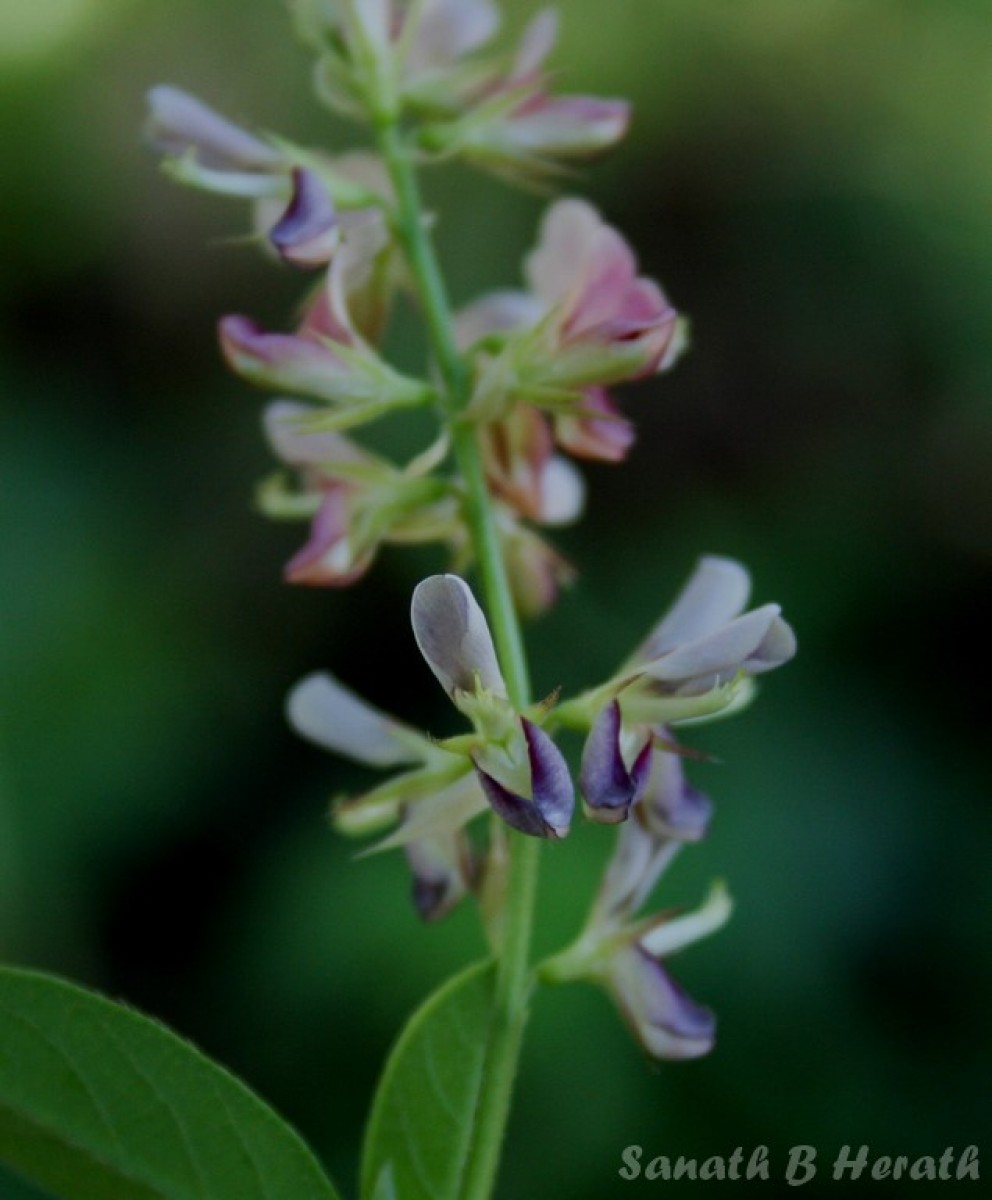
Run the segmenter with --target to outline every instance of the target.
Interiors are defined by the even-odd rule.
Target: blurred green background
[[[992,501],[992,7],[984,0],[566,0],[558,64],[566,88],[632,96],[637,116],[627,144],[577,184],[633,239],[644,266],[694,320],[694,350],[672,375],[625,392],[641,436],[628,467],[590,469],[591,513],[561,542],[582,570],[581,584],[529,633],[537,689],[580,686],[610,670],[662,611],[700,551],[736,555],[752,566],[758,601],[779,600],[800,634],[801,654],[745,716],[691,737],[720,760],[692,771],[719,804],[711,839],[676,863],[657,900],[692,904],[720,874],[739,902],[733,926],[676,963],[678,978],[721,1016],[717,1052],[698,1064],[649,1068],[602,995],[581,986],[538,996],[502,1181],[505,1200],[604,1200],[663,1187],[619,1179],[621,1149],[703,1156],[768,1144],[776,1193],[789,1146],[814,1144],[824,1164],[846,1143],[913,1157],[989,1141],[989,1002],[992,997],[992,808],[988,805],[985,645]],[[173,188],[140,142],[145,88],[172,81],[246,123],[334,146],[356,138],[310,101],[308,63],[277,0],[0,0],[0,438],[0,951],[7,961],[58,970],[162,1017],[235,1069],[292,1118],[351,1193],[360,1127],[384,1055],[410,1007],[480,946],[472,911],[422,930],[407,904],[404,866],[388,855],[359,863],[325,828],[325,799],[368,778],[298,742],[282,723],[282,696],[304,671],[326,666],[386,707],[441,734],[455,723],[413,646],[404,615],[415,579],[444,565],[440,555],[387,552],[366,581],[347,594],[285,588],[279,572],[303,531],[268,525],[251,510],[252,483],[271,467],[256,420],[263,398],[224,372],[215,349],[215,319],[230,310],[284,323],[300,281],[239,241],[248,220],[240,206]],[[452,167],[428,184],[455,298],[516,282],[542,203]],[[584,827],[545,854],[539,941],[550,950],[576,928],[610,837]],[[823,1170],[803,1195],[838,1194]],[[870,1183],[846,1191],[887,1196],[903,1185]],[[34,1195],[0,1174],[0,1197]],[[516,27],[532,6],[506,4]]]

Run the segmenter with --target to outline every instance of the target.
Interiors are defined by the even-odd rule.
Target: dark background
[[[583,572],[579,585],[528,634],[538,691],[582,686],[608,673],[659,615],[701,551],[738,556],[753,568],[757,601],[779,600],[799,633],[801,653],[742,718],[691,735],[721,761],[692,770],[719,805],[711,838],[681,858],[657,897],[661,905],[697,902],[712,877],[725,877],[739,905],[732,926],[676,963],[678,977],[721,1016],[717,1051],[697,1064],[648,1067],[601,994],[579,986],[538,996],[501,1184],[506,1200],[601,1200],[665,1188],[618,1178],[622,1148],[701,1157],[769,1145],[775,1194],[792,1144],[814,1144],[824,1169],[803,1195],[838,1195],[824,1168],[844,1143],[912,1157],[988,1142],[988,1012],[992,977],[986,635],[992,489],[989,326],[992,309],[992,8],[979,0],[698,0],[569,0],[557,62],[564,88],[632,96],[637,114],[628,143],[577,184],[633,240],[644,266],[693,320],[694,350],[673,374],[624,393],[641,435],[626,467],[589,469],[590,514],[561,541]],[[394,856],[356,862],[324,822],[326,798],[369,778],[295,740],[281,718],[283,694],[305,671],[326,666],[384,706],[441,734],[457,725],[416,652],[404,617],[412,585],[445,561],[431,552],[390,551],[353,592],[315,592],[282,586],[279,572],[303,531],[268,524],[252,511],[252,486],[271,466],[257,423],[263,397],[224,372],[214,346],[216,317],[237,310],[284,325],[300,281],[238,240],[249,225],[243,208],[172,187],[140,142],[145,88],[172,81],[245,122],[334,148],[358,139],[309,99],[309,62],[276,1],[0,0],[0,438],[0,953],[96,986],[165,1019],[240,1073],[293,1119],[350,1193],[360,1130],[381,1062],[407,1011],[481,944],[471,910],[424,931],[407,905],[405,868]],[[515,283],[543,203],[452,167],[428,183],[456,299]],[[545,854],[539,945],[552,950],[577,927],[608,846],[603,830],[584,828]],[[391,343],[412,364],[417,343],[400,320]],[[882,1197],[906,1185],[845,1186]],[[0,1196],[29,1194],[0,1175]],[[511,28],[530,7],[509,3]]]

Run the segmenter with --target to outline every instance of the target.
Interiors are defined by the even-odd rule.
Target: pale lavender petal
[[[667,915],[660,917],[652,927],[640,935],[640,944],[646,952],[656,958],[664,958],[716,932],[726,924],[732,914],[733,904],[725,886],[719,882],[714,884],[705,902],[698,909],[674,917]]]
[[[328,264],[340,240],[340,229],[337,214],[331,197],[319,176],[310,170],[298,169],[293,171],[293,194],[289,205],[280,219],[269,231],[269,240],[284,260],[303,268],[315,268]]]
[[[417,911],[424,921],[434,922],[446,916],[470,889],[472,872],[471,855],[467,841],[461,831],[408,842],[403,849],[413,875],[412,898]]]
[[[457,691],[474,692],[477,683],[499,696],[506,696],[506,689],[486,619],[467,584],[455,575],[437,575],[424,580],[414,590],[412,605],[412,621],[415,639],[427,663],[450,697]]]
[[[650,772],[641,800],[641,809],[646,825],[657,838],[671,838],[687,842],[698,841],[706,835],[713,808],[710,798],[686,782],[681,756],[658,748],[654,748]]]
[[[795,654],[796,644],[791,629],[780,617],[780,606],[769,604],[738,617],[707,636],[676,648],[643,666],[644,673],[663,683],[676,684],[700,681],[707,689],[728,681],[739,671],[754,675],[771,670],[789,660]]]
[[[655,1059],[684,1060],[700,1057],[711,1050],[715,1040],[716,1022],[714,1014],[691,999],[672,978],[660,963],[636,944],[620,949],[611,960],[609,982],[616,1001],[645,1050]]]
[[[500,22],[500,12],[493,0],[427,0],[404,62],[407,73],[413,75],[436,70],[456,63],[458,59],[485,44],[497,30]]]
[[[366,765],[377,767],[388,767],[417,762],[419,757],[410,747],[410,732],[403,726],[362,699],[328,673],[316,673],[306,677],[295,686],[288,696],[286,710],[289,723],[298,734],[322,747]]]
[[[635,655],[634,661],[643,662],[657,658],[679,646],[695,641],[715,632],[743,611],[750,593],[750,578],[744,566],[735,560],[714,556],[703,557],[677,599]]]
[[[605,823],[616,823],[627,820],[631,805],[636,803],[647,782],[651,769],[651,746],[650,741],[640,749],[631,768],[627,768],[621,749],[622,714],[619,703],[615,700],[603,708],[593,725],[584,746],[580,772],[580,788],[592,819]]]
[[[272,171],[282,166],[282,156],[270,146],[246,132],[185,91],[168,85],[160,85],[151,89],[147,97],[150,111],[149,130],[152,141],[161,152],[177,157],[194,150],[199,163],[204,166],[221,169]]]
[[[607,867],[596,903],[596,912],[601,920],[610,922],[633,915],[643,899],[654,885],[662,871],[678,850],[677,842],[667,843],[667,852],[663,858],[658,855],[659,843],[642,821],[643,809],[636,808],[630,818],[619,826],[616,845]]]
[[[488,803],[475,773],[466,763],[466,773],[450,783],[439,785],[407,806],[402,822],[398,828],[373,847],[368,853],[383,851],[403,846],[414,840],[430,839],[459,830],[476,816],[487,810]]]
[[[363,463],[369,461],[369,456],[353,441],[333,431],[307,431],[307,419],[319,416],[319,412],[312,407],[287,400],[277,400],[268,405],[263,414],[264,429],[269,443],[277,457],[288,465],[296,467],[318,466],[339,463]]]

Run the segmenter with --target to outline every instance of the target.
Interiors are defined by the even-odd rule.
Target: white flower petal
[[[550,526],[566,525],[578,519],[584,508],[586,490],[584,480],[580,472],[565,457],[554,455],[547,461],[541,476],[541,507],[539,519],[542,524]]]
[[[713,885],[705,902],[699,909],[680,917],[664,920],[639,939],[642,947],[655,958],[666,957],[703,938],[715,933],[726,924],[732,913],[733,903],[724,884],[720,882]]]

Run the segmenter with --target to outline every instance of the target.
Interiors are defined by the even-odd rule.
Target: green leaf
[[[477,1100],[481,1089],[493,1008],[495,967],[487,961],[460,973],[437,990],[410,1019],[388,1060],[372,1110],[363,1151],[361,1193],[364,1200],[455,1200],[459,1193],[471,1144]]]
[[[338,1195],[299,1136],[239,1081],[161,1025],[122,1006],[56,978],[24,970],[0,969],[0,1160],[67,1200],[335,1200]]]

